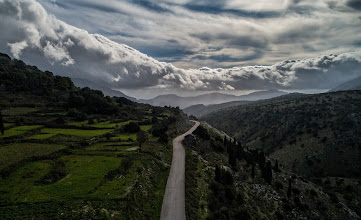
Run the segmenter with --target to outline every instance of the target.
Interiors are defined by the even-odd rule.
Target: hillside
[[[329,92],[341,91],[350,90],[361,90],[361,76],[358,77],[354,79],[344,83],[330,90]]]
[[[360,178],[361,162],[361,132],[360,128],[361,120],[361,91],[347,91],[340,92],[290,97],[282,101],[278,100],[255,104],[233,107],[206,115],[203,119],[212,125],[234,137],[247,147],[261,149],[272,158],[277,158],[285,166],[299,174],[311,177],[333,176],[338,177],[353,177]]]
[[[184,141],[187,153],[186,176],[186,195],[189,199],[186,205],[187,216],[192,216],[192,219],[241,219],[245,220],[254,219],[360,219],[361,211],[359,204],[361,200],[360,195],[361,191],[360,182],[356,179],[327,177],[310,180],[289,170],[276,160],[265,156],[263,152],[256,149],[251,149],[232,139],[223,133],[203,122],[193,135],[187,136]]]
[[[86,88],[76,88],[70,78],[55,76],[49,72],[43,72],[18,60],[12,60],[5,54],[0,55],[0,125],[2,133],[0,137],[0,219],[155,219],[159,219],[163,197],[172,157],[171,139],[191,126],[186,116],[177,108],[164,108],[136,103],[124,98],[104,96],[102,92]]]
[[[193,105],[203,104],[204,105],[211,105],[224,103],[236,101],[252,101],[272,98],[280,96],[287,94],[288,93],[276,90],[270,90],[266,91],[261,91],[255,92],[245,95],[241,95],[239,96],[220,93],[211,93],[202,95],[186,97],[181,97],[173,94],[167,95],[161,95],[149,100],[140,100],[140,102],[146,103],[157,106],[166,106],[179,107],[183,109]]]

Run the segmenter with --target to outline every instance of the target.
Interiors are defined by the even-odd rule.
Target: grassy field
[[[4,123],[4,127],[7,128],[15,125],[15,123]]]
[[[121,151],[126,150],[131,147],[133,147],[137,144],[133,142],[101,142],[91,145],[91,146],[86,148],[85,150],[93,150],[110,151]]]
[[[56,135],[56,134],[40,133],[41,134],[36,134],[27,138],[28,139],[36,140],[40,140],[47,139]]]
[[[0,170],[6,167],[21,160],[34,156],[41,156],[46,155],[51,153],[65,148],[65,146],[61,145],[46,144],[30,143],[17,143],[13,144],[7,145],[0,147]]]
[[[43,127],[40,125],[33,125],[29,126],[23,126],[11,128],[5,131],[4,135],[1,135],[0,138],[11,137],[16,135],[20,135],[24,134],[29,131],[32,130],[37,129]]]
[[[21,115],[25,115],[38,111],[38,109],[37,108],[21,107],[12,107],[14,108],[7,109],[3,111],[4,116],[5,115],[12,116],[17,115],[17,116]]]
[[[86,126],[98,128],[111,128],[120,127],[127,124],[131,122],[138,122],[134,120],[129,120],[124,122],[114,123],[110,121],[102,122],[91,124],[90,125],[88,120],[85,121],[77,122],[69,122],[68,125],[79,126],[79,127],[84,126]],[[96,120],[95,121],[96,123]]]
[[[113,130],[111,129],[92,130],[70,129],[49,128],[45,128],[40,131],[43,134],[52,134],[56,135],[57,134],[68,135],[84,137],[93,137],[103,135]]]

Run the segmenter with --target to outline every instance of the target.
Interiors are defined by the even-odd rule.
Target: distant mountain
[[[138,100],[142,102],[157,106],[171,106],[175,107],[177,106],[183,109],[193,105],[203,104],[204,105],[211,105],[224,103],[238,101],[253,101],[272,98],[287,94],[289,93],[276,90],[270,90],[266,91],[261,91],[255,92],[245,95],[238,96],[220,93],[211,93],[197,96],[185,97],[181,97],[173,94],[167,95],[161,95],[149,100]]]
[[[344,83],[328,91],[331,92],[339,91],[352,90],[361,90],[361,76],[358,77],[354,79]]]
[[[196,116],[197,118],[201,118],[201,117],[219,110],[231,107],[247,104],[251,102],[252,101],[232,101],[234,102],[229,102],[220,104],[206,105],[201,104],[195,105],[190,106],[182,110],[186,113],[186,114]]]
[[[73,83],[78,87],[82,88],[87,87],[88,87],[95,90],[99,90],[103,92],[104,94],[104,95],[112,97],[114,96],[119,97],[123,97],[133,101],[137,100],[136,99],[132,97],[128,96],[123,93],[119,91],[114,90],[110,88],[105,85],[99,84],[97,82],[97,84],[85,79],[76,78],[72,78]]]

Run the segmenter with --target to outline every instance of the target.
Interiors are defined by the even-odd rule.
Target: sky
[[[110,0],[104,1],[90,0],[0,0],[0,28],[7,31],[0,35],[0,52],[6,53],[29,64],[52,71],[57,74],[86,79],[124,91],[147,91],[147,95],[174,91],[187,93],[211,91],[244,91],[270,89],[297,90],[325,90],[361,75],[361,0],[355,0],[219,0],[215,1],[193,0]]]

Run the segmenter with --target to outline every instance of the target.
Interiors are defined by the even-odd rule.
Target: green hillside
[[[345,91],[343,92],[328,93],[313,95],[306,95],[299,97],[290,97],[286,100],[263,103],[257,103],[250,105],[231,108],[213,113],[204,117],[206,121],[229,134],[250,148],[261,149],[272,158],[279,159],[283,165],[302,175],[320,177],[324,176],[347,177],[361,177],[361,159],[361,131],[360,127],[361,121],[361,91]]]
[[[43,72],[18,60],[12,60],[6,55],[0,54],[0,104],[1,120],[4,125],[4,134],[0,136],[0,219],[159,219],[163,197],[172,157],[171,139],[191,126],[186,116],[177,108],[162,108],[133,102],[124,98],[104,96],[102,92],[85,88],[76,88],[69,78],[56,76],[49,72]],[[139,149],[137,136],[142,130],[148,138]]]

